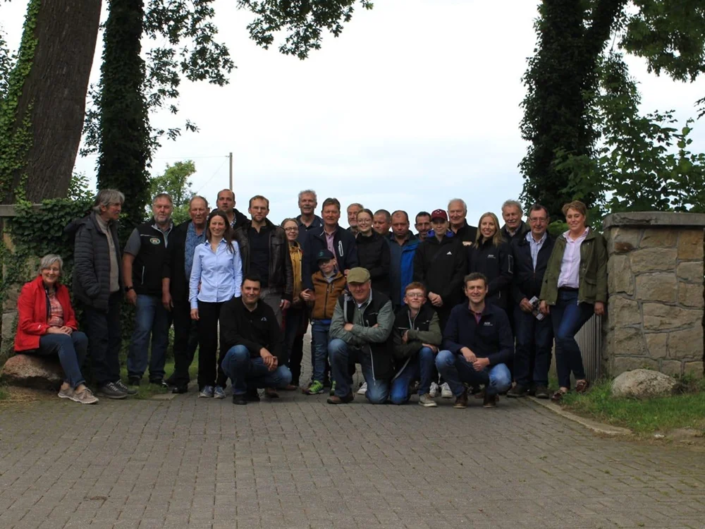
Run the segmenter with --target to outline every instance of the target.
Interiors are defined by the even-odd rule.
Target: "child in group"
[[[335,257],[329,250],[323,249],[318,252],[316,260],[320,270],[312,275],[313,291],[307,289],[301,293],[301,297],[312,307],[311,322],[314,346],[313,357],[313,380],[309,387],[302,390],[305,394],[314,395],[323,393],[329,340],[328,336],[330,325],[338,298],[346,288],[346,277],[337,269]]]

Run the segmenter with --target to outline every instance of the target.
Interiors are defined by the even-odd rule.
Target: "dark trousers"
[[[198,301],[199,319],[198,323],[199,345],[198,380],[199,389],[203,389],[206,386],[218,386],[225,387],[227,381],[227,377],[221,368],[223,353],[222,349],[217,364],[216,359],[218,345],[218,327],[221,308],[224,302],[219,302],[213,303]]]
[[[176,386],[185,386],[190,382],[189,369],[192,362],[199,343],[198,322],[191,319],[189,302],[175,302],[172,310],[172,314],[174,326],[174,344],[173,348],[174,358],[174,372],[169,380],[170,384]]]
[[[537,320],[532,313],[523,312],[518,304],[514,306],[514,318],[516,333],[516,346],[514,362],[514,374],[516,382],[522,386],[527,387],[534,384],[548,387],[548,373],[551,361],[551,352],[553,340],[553,329],[550,315],[545,316],[542,320]]]
[[[284,322],[285,332],[284,336],[285,344],[288,354],[288,366],[291,372],[292,378],[291,383],[298,386],[301,372],[301,366],[303,355],[303,338],[305,333],[308,314],[307,308],[290,308],[286,312],[284,316]]]
[[[594,313],[594,305],[587,303],[578,303],[578,291],[559,289],[558,298],[555,305],[550,307],[552,323],[556,341],[556,368],[560,387],[570,388],[570,377],[571,371],[577,381],[586,378],[580,350],[574,337]]]
[[[84,315],[86,326],[85,330],[89,341],[89,351],[94,379],[99,387],[120,380],[120,369],[119,356],[121,345],[121,333],[120,310],[122,294],[118,292],[110,294],[107,312],[88,306],[84,307]]]

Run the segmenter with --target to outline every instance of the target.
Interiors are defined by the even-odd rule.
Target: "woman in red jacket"
[[[18,327],[15,339],[15,352],[48,355],[57,353],[66,377],[58,394],[59,398],[65,398],[83,404],[92,404],[99,401],[86,386],[80,368],[86,356],[88,341],[85,333],[77,331],[77,323],[71,304],[67,287],[59,283],[63,264],[61,257],[49,254],[41,259],[38,277],[23,286],[18,301]]]

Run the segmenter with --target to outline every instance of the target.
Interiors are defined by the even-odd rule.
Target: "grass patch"
[[[141,399],[149,399],[156,395],[169,393],[171,389],[151,384],[150,384],[146,375],[142,379],[142,384],[138,387],[138,393],[130,398]],[[192,381],[196,378],[198,369],[198,353],[197,351],[189,370],[189,374]],[[174,362],[173,357],[168,357],[165,364],[165,380],[174,372]],[[121,379],[127,384],[128,377],[126,364],[123,360],[121,363]]]
[[[705,432],[705,380],[680,379],[679,392],[673,396],[640,400],[634,399],[614,398],[611,394],[611,381],[597,382],[587,394],[568,393],[563,400],[563,405],[572,412],[606,423],[626,427],[639,434],[649,434],[683,428],[693,428]]]
[[[6,387],[7,386],[1,385],[0,386],[0,400],[4,400],[8,398],[9,396],[9,392]]]

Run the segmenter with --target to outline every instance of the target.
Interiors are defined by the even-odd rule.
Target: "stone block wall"
[[[704,310],[703,258],[705,214],[649,212],[613,214],[604,219],[604,231],[608,248],[608,288],[609,294],[608,313],[603,330],[605,334],[604,367],[611,377],[626,371],[643,367],[657,370],[670,375],[692,374],[703,377],[703,316]]]

